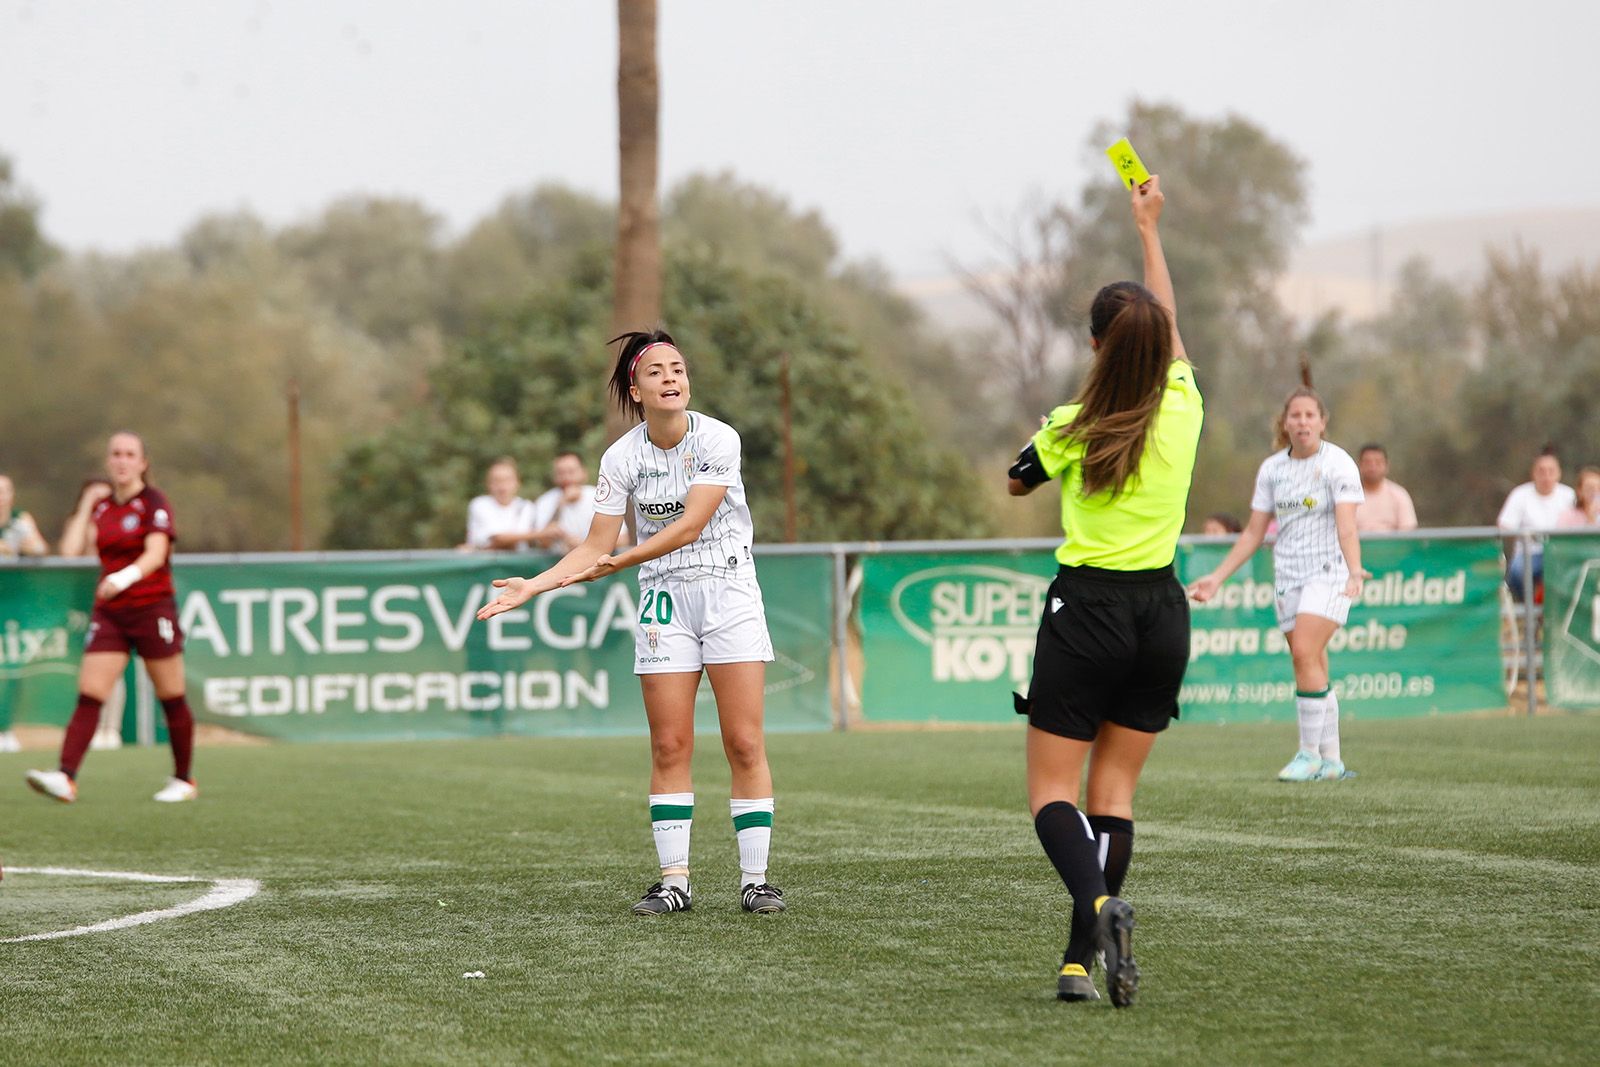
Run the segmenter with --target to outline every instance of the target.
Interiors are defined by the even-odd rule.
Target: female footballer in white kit
[[[1325,404],[1308,383],[1289,395],[1276,424],[1277,450],[1262,463],[1257,476],[1250,520],[1233,548],[1215,570],[1189,586],[1190,597],[1201,604],[1215,595],[1220,585],[1251,557],[1264,540],[1271,519],[1277,518],[1278,532],[1273,551],[1277,616],[1293,660],[1300,741],[1296,755],[1277,775],[1283,781],[1336,780],[1348,776],[1340,747],[1337,696],[1332,692],[1327,645],[1338,628],[1346,623],[1352,601],[1360,596],[1364,578],[1354,512],[1364,498],[1357,464],[1345,450],[1323,438],[1329,417]]]
[[[741,478],[741,438],[731,426],[689,409],[689,378],[684,358],[666,331],[624,333],[610,387],[617,404],[643,421],[609,447],[602,458],[594,499],[595,512],[586,540],[537,577],[495,580],[504,592],[477,613],[480,620],[517,607],[543,592],[640,566],[639,616],[635,630],[635,673],[640,676],[651,739],[652,770],[649,805],[661,876],[631,911],[648,916],[691,908],[688,859],[694,800],[691,781],[695,699],[702,672],[709,677],[715,695],[724,750],[732,772],[731,813],[740,856],[742,908],[755,914],[784,911],[783,892],[765,880],[775,802],[763,733],[765,664],[774,658],[751,551],[753,528]],[[630,498],[636,510],[639,544],[617,553],[615,548]]]

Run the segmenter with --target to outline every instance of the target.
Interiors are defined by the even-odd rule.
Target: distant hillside
[[[1353,319],[1369,317],[1388,300],[1390,283],[1403,263],[1417,255],[1431,262],[1437,273],[1462,282],[1480,274],[1489,247],[1511,248],[1519,243],[1539,253],[1546,271],[1560,270],[1580,261],[1600,262],[1600,207],[1556,211],[1544,210],[1437,219],[1375,229],[1364,233],[1318,241],[1304,246],[1292,257],[1290,268],[1277,289],[1287,309],[1304,320],[1336,307]]]
[[[1561,210],[1542,210],[1427,220],[1313,242],[1298,249],[1278,287],[1279,297],[1290,312],[1305,322],[1335,307],[1351,319],[1368,318],[1388,300],[1390,283],[1402,264],[1416,255],[1430,261],[1437,272],[1456,280],[1470,280],[1482,270],[1485,248],[1521,245],[1539,252],[1546,270],[1559,270],[1578,262],[1600,262],[1600,207]],[[964,292],[957,278],[946,276],[905,280],[896,285],[901,293],[915,301],[936,323],[951,331],[980,330],[988,325],[987,313]]]

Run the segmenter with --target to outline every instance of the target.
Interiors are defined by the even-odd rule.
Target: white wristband
[[[137,564],[132,564],[107,576],[105,581],[113,586],[118,593],[123,592],[145,576]]]

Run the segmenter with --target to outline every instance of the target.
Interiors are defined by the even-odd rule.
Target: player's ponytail
[[[676,346],[672,336],[663,330],[657,329],[649,331],[629,331],[611,339],[608,344],[622,342],[609,386],[613,400],[623,412],[642,420],[644,414],[642,404],[633,399],[631,392],[634,376],[634,368],[638,358],[651,344],[664,343]]]
[[[1150,426],[1158,413],[1168,370],[1173,359],[1173,326],[1170,314],[1149,290],[1133,282],[1116,282],[1101,289],[1091,307],[1091,333],[1097,342],[1094,360],[1086,381],[1075,402],[1082,406],[1078,415],[1061,433],[1083,443],[1083,494],[1087,497],[1108,489],[1115,497],[1138,470]]]

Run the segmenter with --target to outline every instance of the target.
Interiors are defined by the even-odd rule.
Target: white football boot
[[[26,777],[27,784],[37,792],[64,803],[73,803],[76,798],[76,788],[74,780],[60,770],[28,770]]]
[[[195,800],[198,795],[198,790],[195,784],[175,777],[169,777],[164,787],[154,795],[154,801],[168,803],[175,803]]]

